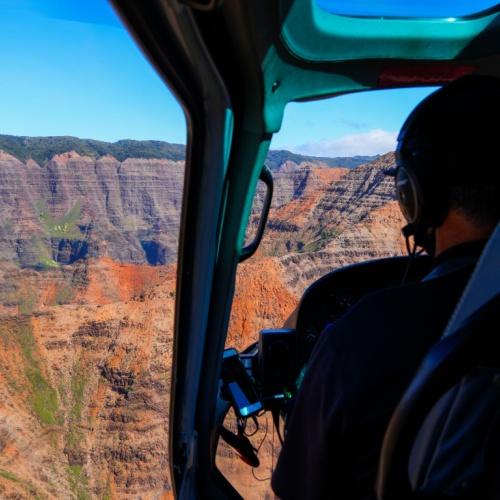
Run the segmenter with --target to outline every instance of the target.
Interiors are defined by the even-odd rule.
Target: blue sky
[[[321,156],[336,156],[369,155],[383,153],[394,149],[397,133],[410,111],[426,96],[434,90],[430,88],[417,88],[413,89],[396,89],[357,93],[326,100],[303,103],[291,103],[287,106],[281,131],[273,139],[273,148],[291,149],[299,153]]]
[[[123,138],[146,139],[159,139],[184,143],[186,138],[185,119],[180,107],[119,22],[106,0],[0,0],[0,59],[2,67],[0,82],[0,132],[18,135],[68,135],[114,141]]]
[[[105,0],[0,0],[0,59],[2,63],[2,76],[0,80],[0,133],[37,136],[67,135],[111,141],[127,138],[163,140],[185,144],[186,136],[185,120],[181,108],[134,43]],[[306,154],[340,156],[383,153],[393,148],[395,135],[408,113],[430,90],[425,88],[364,93],[310,103],[290,104],[287,108],[282,129],[274,138],[272,147],[289,149]]]

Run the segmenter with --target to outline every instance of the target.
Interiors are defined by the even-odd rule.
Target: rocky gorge
[[[175,266],[183,177],[182,150],[172,153],[142,148],[145,157],[122,156],[123,149],[95,151],[97,146],[75,142],[71,150],[29,153],[28,143],[0,142],[0,370],[0,498],[47,498],[158,499],[171,497],[167,448],[173,317],[175,298]],[[239,267],[227,344],[242,347],[254,340],[261,328],[281,325],[292,312],[306,286],[329,270],[365,259],[400,254],[403,248],[399,230],[402,223],[392,192],[392,180],[384,174],[394,164],[392,154],[354,161],[306,158],[281,154],[270,155],[276,191],[264,239],[257,255]],[[254,481],[248,468],[227,449],[221,448],[219,463],[238,485],[246,498],[265,498],[268,484]],[[267,476],[277,450],[265,443],[262,477]]]

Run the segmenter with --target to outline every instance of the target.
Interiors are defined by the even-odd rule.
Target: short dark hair
[[[500,219],[500,151],[498,146],[500,134],[500,79],[491,76],[475,74],[462,77],[438,89],[422,101],[412,112],[405,123],[400,134],[399,142],[410,151],[416,153],[419,160],[414,162],[418,176],[431,178],[439,188],[437,195],[447,196],[449,209],[459,209],[473,222],[482,226],[494,226]]]
[[[448,192],[449,207],[460,211],[472,222],[477,225],[482,226],[492,227],[496,225],[500,219],[500,191],[498,186],[486,186],[450,186]]]

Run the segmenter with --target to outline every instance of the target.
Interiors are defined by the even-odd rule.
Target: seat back
[[[437,402],[429,413],[417,435],[410,457],[408,471],[412,491],[428,496],[443,496],[454,498],[472,494],[478,495],[480,490],[484,496],[486,490],[492,490],[491,485],[486,484],[489,479],[487,471],[488,461],[489,442],[500,422],[500,367],[475,367],[465,376]]]
[[[377,495],[380,500],[425,496],[444,498],[483,498],[496,488],[487,472],[490,440],[500,425],[500,339],[498,335],[500,320],[500,224],[489,240],[441,340],[430,350],[394,413],[386,433],[380,459],[377,483]]]

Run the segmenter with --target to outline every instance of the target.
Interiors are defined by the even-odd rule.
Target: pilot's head
[[[408,223],[404,235],[414,235],[416,244],[425,248],[429,253],[440,252],[439,238],[452,223],[460,223],[460,228],[453,229],[463,236],[463,242],[488,236],[500,219],[500,79],[477,75],[470,75],[459,79],[437,90],[420,103],[408,117],[399,134],[396,156],[396,190],[401,209]]]

